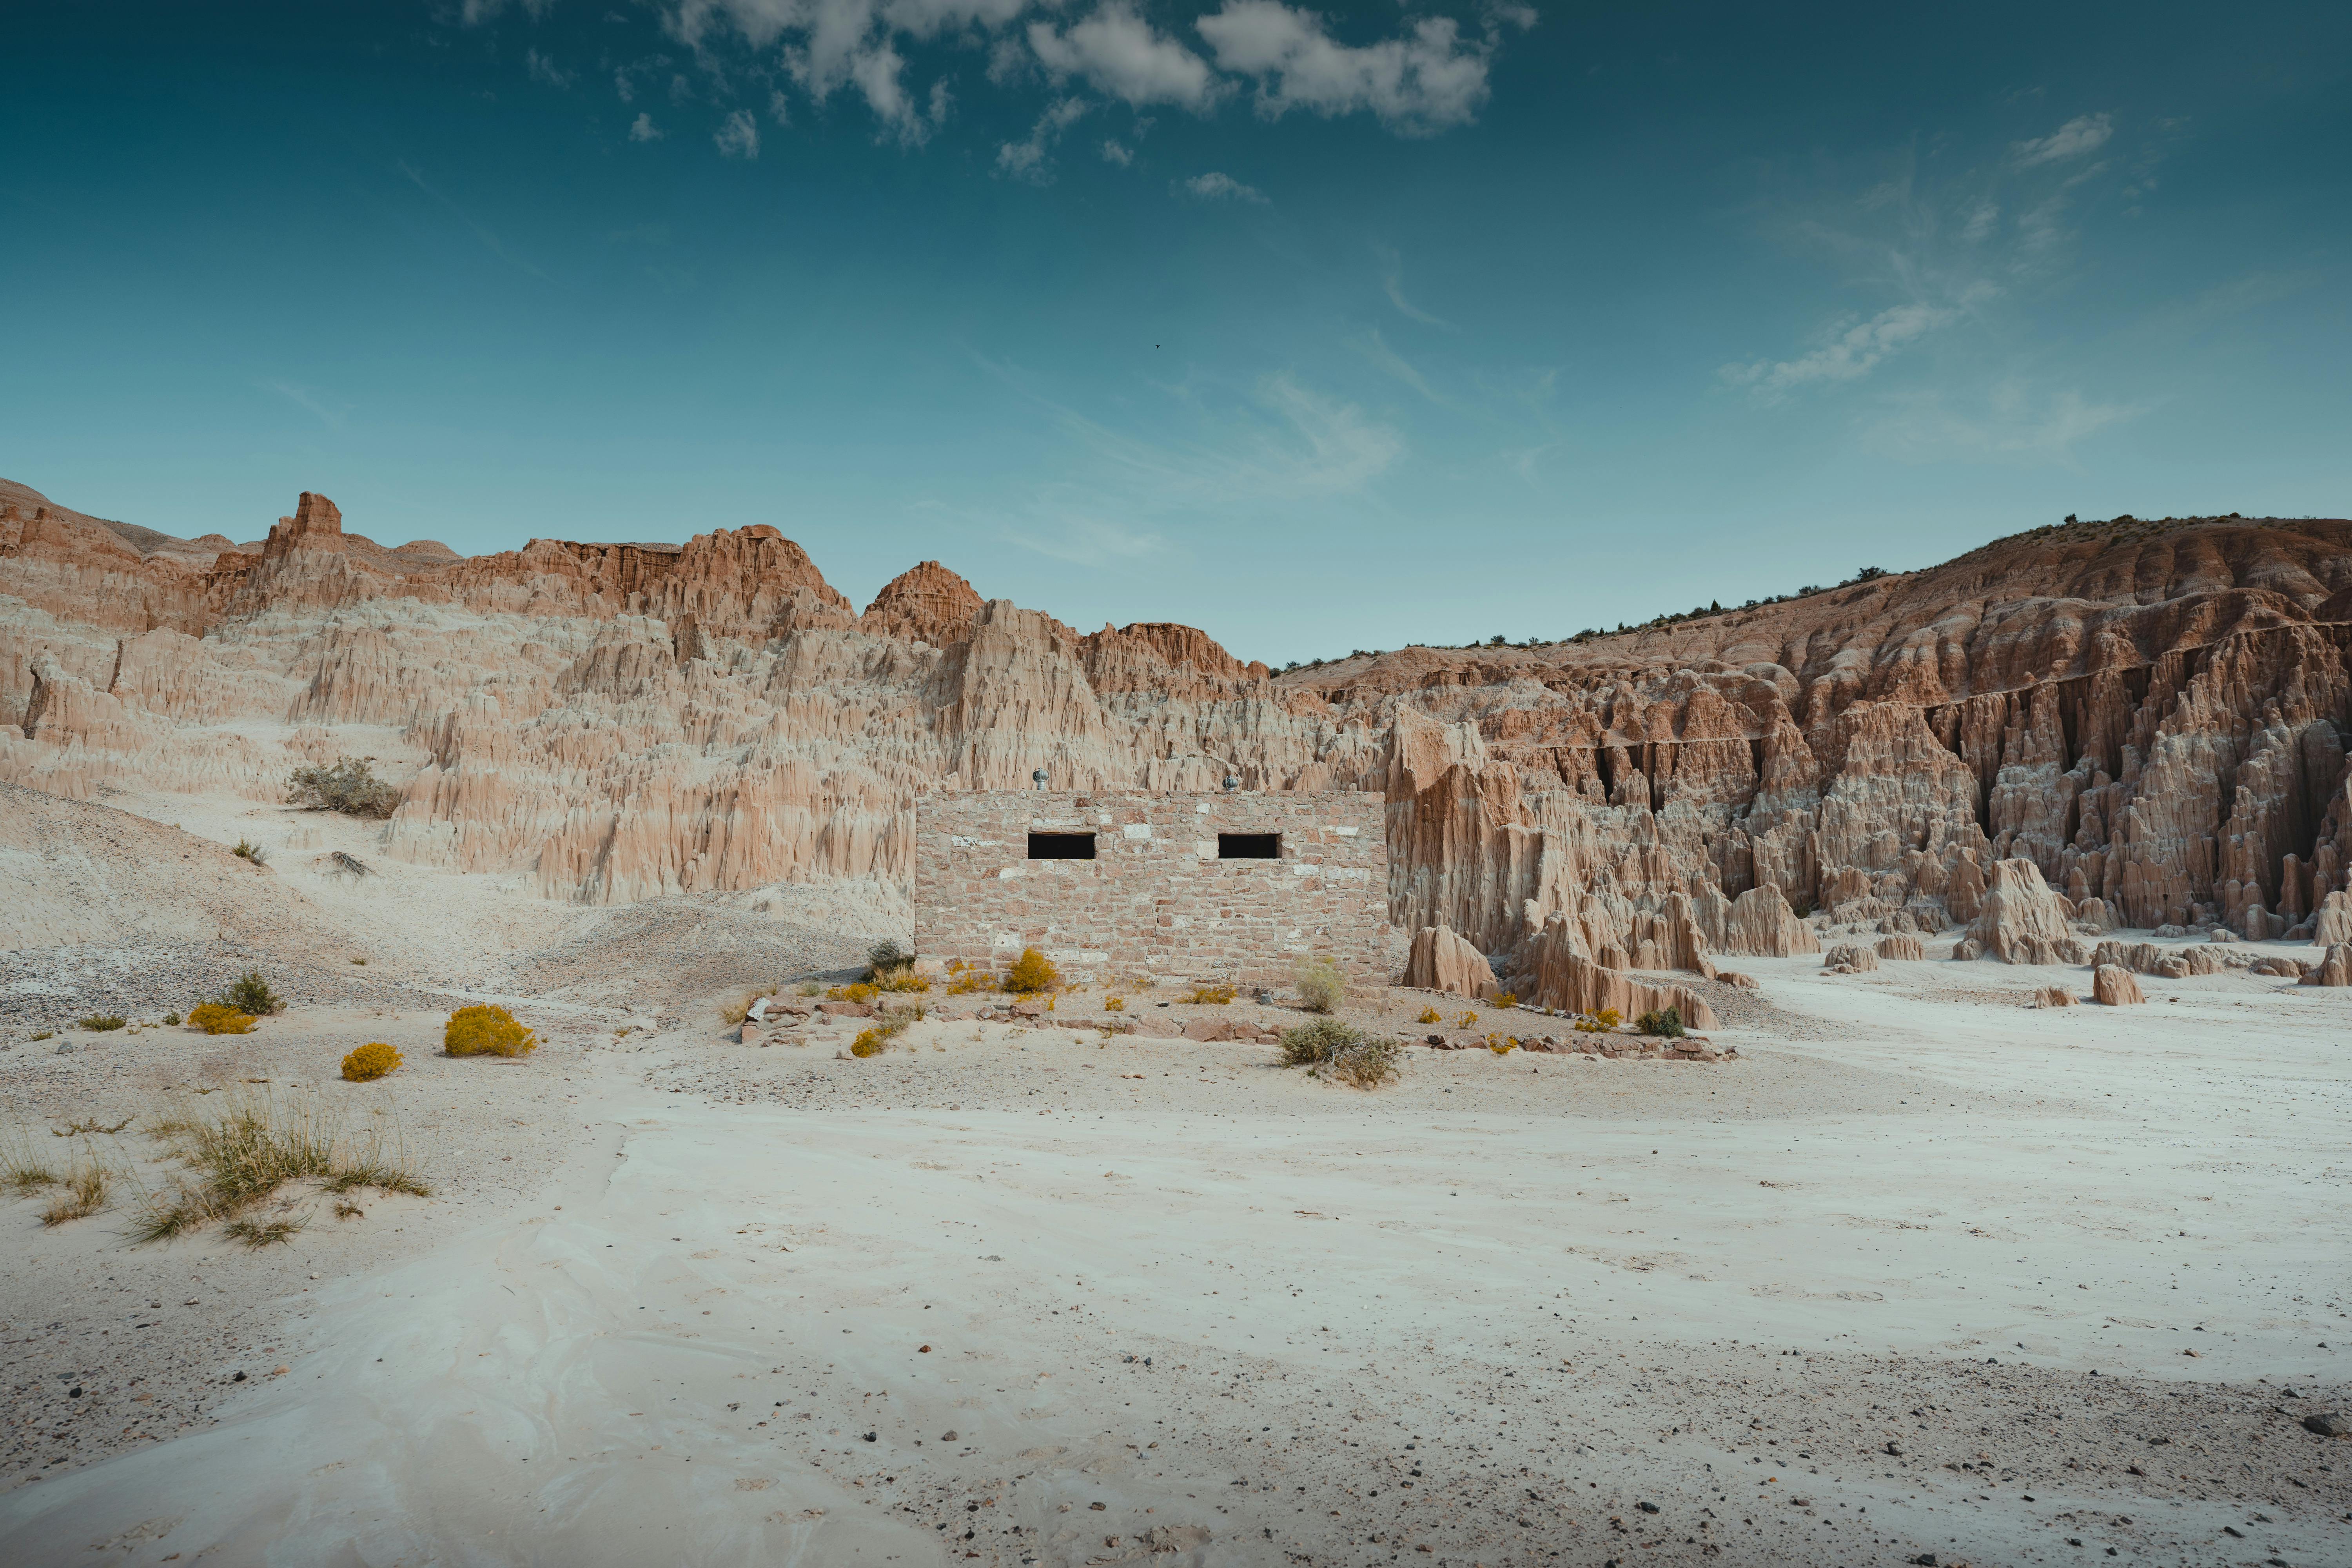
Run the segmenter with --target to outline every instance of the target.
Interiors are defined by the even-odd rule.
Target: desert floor
[[[2030,1008],[2032,989],[2085,973],[1930,962],[1825,977],[1817,960],[1740,961],[1763,987],[1714,1037],[1740,1053],[1720,1065],[1413,1049],[1402,1085],[1366,1094],[1278,1068],[1274,1049],[931,1020],[879,1057],[733,1042],[717,1009],[746,979],[843,971],[859,943],[782,928],[769,950],[736,912],[666,908],[530,928],[531,951],[464,991],[387,959],[406,979],[337,981],[240,1038],[161,1028],[6,1042],[0,1079],[21,1138],[246,1094],[379,1121],[434,1189],[431,1197],[362,1195],[350,1218],[300,1187],[289,1242],[250,1251],[217,1233],[142,1247],[127,1239],[139,1190],[172,1174],[138,1124],[76,1139],[122,1172],[107,1210],[45,1228],[42,1195],[0,1200],[1,1561],[13,1563],[2352,1563],[2352,1446],[2305,1431],[2305,1415],[2347,1410],[2350,995],[2236,973],[2149,984],[2145,1007]],[[502,994],[549,1042],[513,1063],[437,1055],[446,1007]],[[403,1047],[408,1065],[379,1084],[339,1082],[340,1054],[379,1037]],[[1350,1013],[1404,1026],[1426,998],[1400,992]],[[58,963],[19,952],[21,969],[62,997]]]

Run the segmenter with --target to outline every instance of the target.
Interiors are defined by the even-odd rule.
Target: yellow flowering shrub
[[[445,1027],[445,1051],[452,1058],[484,1054],[512,1058],[534,1050],[539,1043],[534,1033],[518,1022],[504,1007],[494,1005],[474,1005],[456,1010],[450,1016]]]
[[[218,1003],[205,1003],[192,1009],[187,1019],[189,1025],[200,1028],[207,1035],[239,1035],[252,1032],[255,1021],[251,1016],[233,1007]]]
[[[385,1077],[402,1066],[404,1058],[397,1048],[383,1041],[363,1044],[348,1054],[341,1062],[341,1077],[347,1081],[364,1082]]]

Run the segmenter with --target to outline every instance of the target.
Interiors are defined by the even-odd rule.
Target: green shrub
[[[268,851],[259,845],[241,837],[231,852],[236,856],[257,866],[265,866],[268,862]]]
[[[109,1032],[124,1028],[126,1021],[122,1016],[100,1015],[84,1017],[79,1020],[79,1026],[85,1030],[95,1032]]]
[[[284,1000],[277,995],[257,971],[249,971],[211,1001],[216,1005],[229,1007],[257,1017],[282,1013],[287,1005]]]
[[[1013,994],[1033,994],[1052,990],[1061,985],[1061,978],[1055,966],[1035,947],[1024,950],[1003,980],[1002,990]]]
[[[399,791],[388,783],[375,778],[365,761],[344,758],[331,767],[313,765],[295,768],[289,775],[287,803],[306,809],[332,811],[362,817],[387,818],[399,803]]]
[[[886,939],[869,947],[867,957],[873,975],[877,978],[903,969],[911,968],[916,955],[904,949],[893,939]]]
[[[1328,956],[1318,955],[1301,963],[1295,973],[1295,982],[1304,1006],[1311,1012],[1330,1014],[1344,997],[1346,979],[1337,963]]]
[[[511,1058],[534,1050],[539,1043],[534,1033],[518,1022],[504,1007],[492,1005],[474,1005],[455,1011],[445,1026],[445,1053],[453,1057],[488,1055]]]
[[[1679,1038],[1685,1037],[1686,1031],[1677,1007],[1669,1007],[1664,1009],[1649,1011],[1640,1016],[1635,1022],[1636,1032],[1644,1036]]]
[[[172,1012],[164,1015],[162,1021],[163,1025],[170,1026],[179,1026],[183,1022],[182,1016],[176,1012]]]

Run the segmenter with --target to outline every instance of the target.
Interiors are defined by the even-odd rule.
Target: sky
[[[924,558],[1079,627],[1175,619],[1274,664],[1414,643],[1545,637],[1935,561],[2066,515],[2346,515],[2352,493],[2352,8],[2341,5],[1837,6],[1097,0],[310,0],[0,7],[0,472],[74,508],[178,533],[256,538],[307,489],[331,496],[354,532],[485,552],[541,537],[665,541],[756,522],[780,527],[857,604]]]

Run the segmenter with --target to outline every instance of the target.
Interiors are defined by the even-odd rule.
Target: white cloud
[[[1056,81],[1081,76],[1101,90],[1135,106],[1163,101],[1199,110],[1213,103],[1222,88],[1204,61],[1178,41],[1158,33],[1121,0],[1108,0],[1090,16],[1061,33],[1043,20],[1030,25],[1026,35],[1037,60]]]
[[[1203,200],[1233,199],[1257,205],[1268,205],[1268,200],[1261,192],[1220,172],[1209,172],[1181,182],[1181,188]]]
[[[663,139],[666,134],[656,126],[649,112],[641,111],[629,128],[628,138],[632,142],[648,142]]]
[[[754,160],[758,157],[760,138],[756,122],[749,111],[736,109],[728,115],[712,139],[722,155]]]
[[[2032,167],[2085,154],[2108,142],[2113,133],[2111,116],[2105,113],[2075,117],[2049,136],[2013,142],[2011,149],[2014,162],[2021,167]]]
[[[1890,411],[1864,428],[1867,442],[1900,460],[1920,462],[1953,459],[2072,463],[2074,447],[2146,411],[2143,405],[2096,402],[2072,389],[2042,395],[2016,379],[1999,383],[1978,403],[1961,406],[1942,392],[1927,392],[1897,397]]]
[[[1256,79],[1258,112],[1271,119],[1297,107],[1328,117],[1368,110],[1394,130],[1423,134],[1472,120],[1488,95],[1487,68],[1504,19],[1527,26],[1533,15],[1520,8],[1498,15],[1482,39],[1465,42],[1451,17],[1424,17],[1413,23],[1406,35],[1364,46],[1346,46],[1330,37],[1319,15],[1269,0],[1226,0],[1222,10],[1195,22],[1223,69]]]
[[[1000,148],[997,164],[1001,173],[1043,184],[1049,176],[1046,162],[1049,153],[1065,130],[1086,112],[1087,104],[1074,97],[1056,101],[1039,118],[1026,141],[1017,143],[1007,142]]]
[[[2000,210],[1997,204],[1988,199],[1979,202],[1969,212],[1961,231],[1962,238],[1972,243],[1982,241],[1993,233]]]
[[[526,70],[530,79],[557,88],[568,88],[573,80],[572,73],[562,70],[551,59],[532,47],[526,50]]]
[[[1843,383],[1860,379],[1893,353],[1957,318],[1958,312],[1950,309],[1916,303],[1888,308],[1864,321],[1850,323],[1836,331],[1822,347],[1795,360],[1724,365],[1718,373],[1727,383],[1749,388],[1760,396],[1773,401],[1800,387],[1821,383]]]
[[[1104,161],[1123,167],[1131,165],[1134,153],[1118,141],[1108,139],[1101,143],[1100,153]]]

